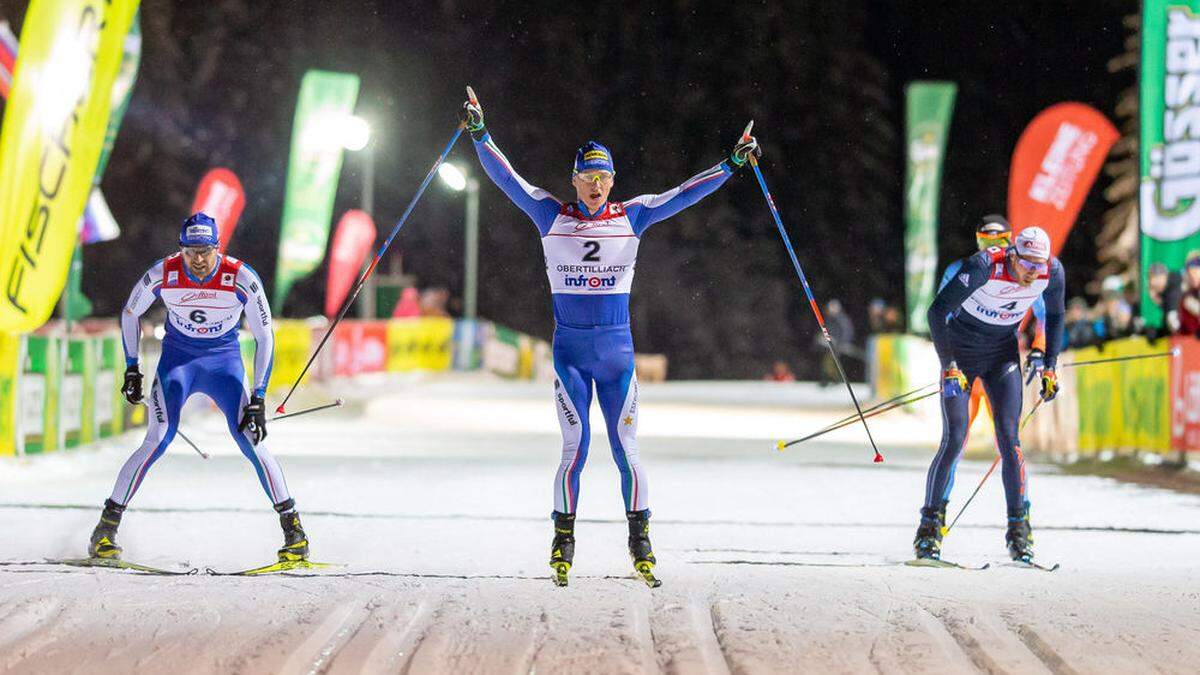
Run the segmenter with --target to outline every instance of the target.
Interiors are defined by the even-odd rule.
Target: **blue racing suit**
[[[653,224],[674,215],[719,188],[733,172],[725,161],[699,174],[666,193],[640,196],[624,202],[609,202],[593,213],[581,202],[565,203],[520,177],[488,133],[475,141],[476,152],[487,175],[533,221],[541,237],[552,295],[555,324],[552,353],[556,372],[555,402],[563,438],[562,456],[553,487],[556,512],[575,513],[579,492],[579,478],[587,457],[590,438],[589,411],[594,387],[606,425],[612,453],[621,475],[622,492],[627,513],[648,509],[648,490],[636,443],[638,395],[632,338],[629,325],[629,298],[640,237]]]

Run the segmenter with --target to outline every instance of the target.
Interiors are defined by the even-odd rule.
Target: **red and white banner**
[[[1177,450],[1200,450],[1200,341],[1190,335],[1171,338],[1171,345],[1179,355],[1172,358],[1170,371],[1171,431],[1171,448]]]
[[[1015,233],[1028,226],[1042,227],[1050,236],[1053,255],[1060,252],[1082,206],[1109,151],[1119,135],[1117,129],[1097,110],[1081,103],[1059,103],[1038,114],[1021,135],[1012,159],[1008,195],[1008,217]]]
[[[331,249],[326,290],[325,315],[331,318],[337,313],[359,274],[365,259],[376,239],[376,228],[369,214],[360,210],[350,210],[344,214],[338,224]]]
[[[339,377],[350,377],[363,373],[382,372],[386,370],[388,356],[387,333],[387,321],[369,321],[347,320],[338,324],[333,337],[334,374]]]
[[[190,213],[202,211],[214,219],[218,226],[221,252],[225,251],[245,205],[245,195],[241,183],[233,172],[225,168],[216,168],[209,171],[201,181]]]

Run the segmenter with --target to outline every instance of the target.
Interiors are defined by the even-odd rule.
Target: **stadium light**
[[[351,151],[361,151],[370,143],[371,131],[369,123],[361,117],[350,115],[341,119],[339,126],[340,136],[344,148]]]
[[[439,168],[439,176],[448,187],[456,192],[460,192],[467,187],[467,178],[465,173],[457,165],[447,162],[443,162]]]

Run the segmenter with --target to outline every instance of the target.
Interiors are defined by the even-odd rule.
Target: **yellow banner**
[[[20,371],[20,364],[19,360],[21,336],[0,331],[0,456],[16,454],[17,399],[19,394],[18,379]]]
[[[1170,451],[1170,361],[1166,357],[1082,366],[1075,370],[1077,395],[1079,403],[1079,452],[1086,454],[1107,450],[1138,450],[1164,453]],[[1153,355],[1170,348],[1166,340],[1153,345],[1140,337],[1105,343],[1103,351],[1094,347],[1073,351],[1059,363],[1119,357]]]
[[[311,328],[302,320],[277,319],[274,323],[274,360],[268,390],[272,392],[287,390],[299,375],[311,354],[313,344]],[[254,342],[250,340],[249,359],[248,374],[253,372],[253,358]],[[307,383],[313,374],[311,368],[302,381]]]
[[[390,320],[387,327],[387,339],[388,347],[387,370],[393,372],[405,372],[417,370],[436,371],[448,370],[451,365],[453,353],[453,320],[446,318],[426,317],[421,318]]]
[[[122,59],[124,42],[138,5],[138,0],[32,0],[26,13],[11,93],[5,107],[0,150],[0,330],[25,333],[38,327],[48,319],[64,286],[78,231],[78,221],[86,203],[103,143],[111,106],[111,89]]]

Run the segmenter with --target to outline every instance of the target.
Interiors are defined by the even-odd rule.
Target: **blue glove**
[[[1035,348],[1030,351],[1026,359],[1025,368],[1026,379],[1024,384],[1027,386],[1045,370],[1045,355],[1043,351]]]
[[[967,392],[968,383],[964,374],[958,369],[953,362],[950,366],[943,371],[942,394],[945,399],[954,398]]]

